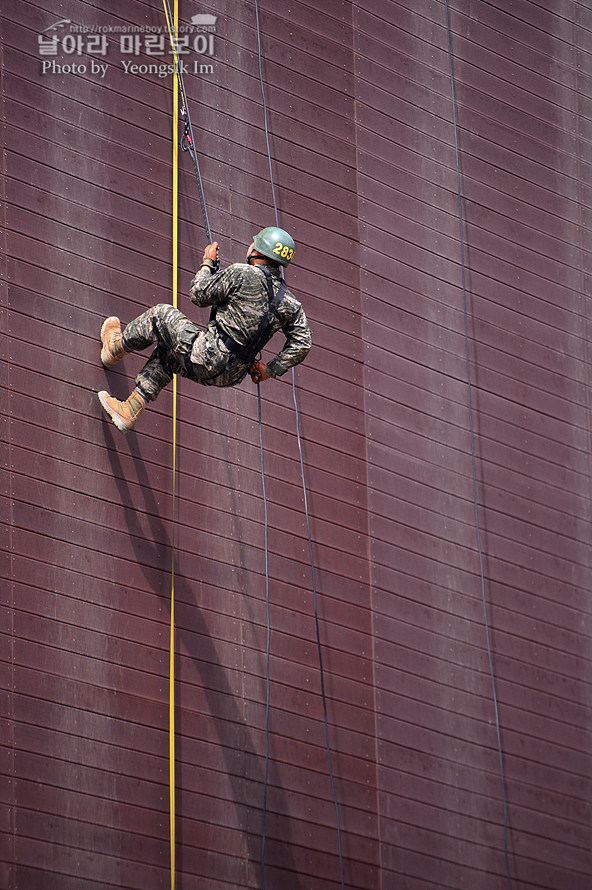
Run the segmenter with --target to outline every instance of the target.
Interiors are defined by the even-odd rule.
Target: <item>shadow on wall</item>
[[[200,612],[191,582],[175,569],[175,591],[181,602],[191,604],[193,626],[190,634],[177,626],[176,632],[201,681],[203,677],[200,668],[201,664],[213,665],[218,674],[217,689],[212,689],[209,681],[203,683],[211,718],[214,722],[236,811],[236,825],[243,826],[248,857],[244,878],[250,873],[249,886],[261,886],[261,820],[257,834],[250,830],[253,810],[261,810],[264,779],[264,761],[256,750],[252,733],[242,718],[240,704],[233,693],[225,669],[218,661],[216,649]],[[145,501],[146,516],[151,532],[151,540],[143,539],[141,545],[134,517],[137,511],[119,457],[110,422],[105,419],[105,439],[114,478],[118,489],[135,558],[141,567],[150,588],[154,590],[154,576],[145,570],[148,565],[164,565],[171,553],[171,541],[165,525],[159,516],[159,511],[135,433],[128,434],[126,439]],[[289,838],[284,838],[282,845],[282,867],[284,887],[296,890],[301,886],[293,860]],[[184,847],[183,792],[177,792],[177,864],[179,875],[183,875]],[[274,799],[280,813],[288,812],[285,793],[275,774],[274,779]],[[182,739],[178,734],[176,746],[177,761],[182,762]],[[181,713],[176,721],[179,728],[182,718]],[[166,605],[170,614],[170,601],[167,597]],[[153,559],[146,558],[151,549]]]

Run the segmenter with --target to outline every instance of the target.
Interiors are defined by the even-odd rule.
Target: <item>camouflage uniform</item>
[[[154,401],[176,372],[204,385],[231,386],[241,382],[249,371],[249,366],[232,354],[220,337],[225,333],[241,345],[246,345],[256,333],[261,319],[267,310],[269,301],[266,274],[254,265],[237,263],[213,275],[208,268],[201,269],[192,281],[190,292],[191,300],[200,307],[216,306],[216,317],[203,331],[175,307],[167,304],[156,305],[127,325],[122,334],[122,345],[127,352],[141,350],[156,342],[156,348],[136,379],[136,384],[149,401]],[[305,359],[312,345],[310,330],[302,306],[287,289],[272,323],[272,334],[281,329],[286,338],[283,350],[267,364],[268,377],[277,377]],[[281,284],[280,272],[269,265],[275,293]]]

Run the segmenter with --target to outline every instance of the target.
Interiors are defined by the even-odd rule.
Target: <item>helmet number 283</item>
[[[273,253],[280,256],[285,259],[291,260],[294,252],[293,249],[285,245],[280,242],[276,242],[276,244],[273,250]]]

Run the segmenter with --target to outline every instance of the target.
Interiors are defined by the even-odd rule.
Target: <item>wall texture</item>
[[[591,861],[590,287],[592,56],[589,5],[571,0],[450,0],[463,199],[466,314],[464,304],[446,7],[440,0],[331,0],[280,5],[261,0],[260,12],[271,143],[281,223],[293,233],[299,249],[288,277],[311,321],[316,348],[295,375],[311,521],[333,766],[341,821],[345,885],[362,890],[507,887],[504,812],[490,663],[495,677],[508,814],[507,855],[512,886],[544,890],[588,889]],[[27,0],[2,5],[0,57],[2,129],[2,496],[0,886],[18,890],[170,887],[168,827],[168,653],[172,550],[176,555],[177,887],[260,888],[265,734],[265,558],[257,394],[250,380],[229,392],[178,381],[176,501],[172,497],[172,393],[164,393],[126,438],[105,421],[95,393],[101,388],[125,398],[143,358],[134,355],[107,373],[98,360],[98,331],[106,314],[129,320],[149,305],[172,300],[172,79],[153,67],[172,61],[158,40],[165,16],[158,0]],[[261,387],[270,532],[271,662],[270,761],[265,886],[297,890],[340,887],[337,834],[326,753],[313,601],[291,375]],[[210,0],[206,8],[182,0],[181,24],[199,12],[217,16],[212,43],[189,36],[186,82],[213,231],[225,264],[242,258],[253,232],[273,220],[258,69],[254,6]],[[184,154],[180,160],[179,306],[201,322],[207,319],[185,296],[205,243],[193,168]]]

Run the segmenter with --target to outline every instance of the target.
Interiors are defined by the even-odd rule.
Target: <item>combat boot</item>
[[[110,396],[108,392],[102,391],[97,394],[104,409],[110,416],[113,422],[121,432],[126,433],[133,428],[139,415],[146,406],[146,400],[135,389],[124,403]]]
[[[109,367],[114,365],[127,354],[125,349],[123,348],[121,326],[119,317],[111,316],[105,320],[102,326],[100,335],[102,345],[101,356],[101,360],[104,366]]]

